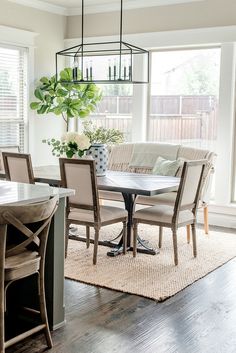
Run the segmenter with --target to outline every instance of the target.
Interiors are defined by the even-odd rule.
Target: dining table
[[[121,193],[123,197],[125,208],[128,212],[127,233],[127,249],[132,250],[132,234],[133,216],[135,209],[135,202],[138,195],[142,195],[151,197],[160,194],[175,191],[178,189],[180,178],[169,176],[163,176],[151,174],[144,174],[107,170],[105,175],[97,177],[97,184],[98,190],[108,191]],[[34,167],[35,182],[47,183],[56,186],[60,186],[61,184],[60,170],[58,165],[50,165],[46,166]],[[123,239],[121,235],[119,242],[115,243],[112,241],[104,241],[100,240],[99,244],[111,247],[107,254],[109,256],[116,256],[122,253],[123,249]],[[158,248],[154,249],[145,241],[138,237],[138,252],[154,255],[160,252]],[[71,238],[84,241],[86,239],[78,236],[70,235]]]
[[[56,187],[52,187],[46,184],[42,185],[21,183],[8,181],[0,180],[0,205],[21,205],[30,204],[46,200],[53,196],[57,195],[59,198],[59,202],[57,210],[52,220],[49,232],[45,266],[45,288],[47,308],[49,325],[52,330],[54,330],[64,325],[65,321],[64,287],[64,245],[65,223],[65,212],[66,198],[69,196],[74,195],[74,190]],[[30,301],[34,298],[38,298],[31,291],[31,286],[21,285],[26,288],[20,288],[24,291],[25,290],[24,296],[28,296]]]

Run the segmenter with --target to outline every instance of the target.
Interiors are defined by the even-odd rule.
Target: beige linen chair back
[[[75,195],[68,197],[68,208],[73,207],[88,210],[94,211],[94,217],[95,223],[98,219],[99,215],[99,207],[97,185],[96,179],[95,164],[93,160],[78,159],[74,159],[60,158],[60,168],[61,174],[62,186],[68,188],[75,190]]]
[[[179,188],[177,194],[176,200],[174,208],[174,218],[177,218],[179,211],[186,210],[190,210],[195,213],[198,203],[200,195],[202,184],[205,169],[207,160],[200,160],[196,161],[192,161],[184,162]]]
[[[4,166],[6,177],[7,180],[18,182],[34,184],[34,178],[32,165],[31,158],[30,154],[26,154],[7,152],[3,152],[2,154],[3,158]]]
[[[8,152],[19,153],[20,151],[19,146],[12,146],[8,145],[10,146],[0,146],[0,171],[4,171],[4,166],[3,161],[2,152]]]
[[[48,324],[45,299],[44,280],[44,275],[46,247],[51,220],[57,208],[58,202],[58,196],[42,202],[29,205],[13,206],[0,206],[0,352],[5,352],[6,348],[39,331],[44,331],[47,341],[49,347],[52,347],[52,343]],[[37,273],[39,277],[38,284],[38,292],[40,299],[40,312],[42,323],[5,342],[5,327],[6,293],[9,286],[15,281],[32,275]]]

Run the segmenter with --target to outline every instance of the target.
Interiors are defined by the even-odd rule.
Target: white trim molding
[[[181,30],[170,31],[154,32],[141,33],[135,34],[124,34],[123,37],[125,41],[149,50],[154,49],[169,49],[174,48],[181,47],[185,46],[190,48],[196,46],[205,46],[209,47],[211,45],[217,46],[223,43],[234,42],[236,41],[236,25],[231,26],[213,27],[205,28]],[[109,41],[119,40],[119,34],[111,36],[95,37],[86,37],[84,41],[87,43]],[[69,38],[64,40],[65,46],[67,47],[75,45],[81,42],[81,38],[77,38],[69,39]]]
[[[209,214],[209,224],[211,225],[229,228],[232,228],[236,229],[236,205],[234,204],[229,204],[228,206],[222,205],[211,204],[208,206]],[[198,223],[203,224],[204,224],[204,217],[202,209],[200,209],[199,208],[197,220],[198,218]]]
[[[14,3],[15,3],[19,5],[25,6],[37,9],[43,11],[49,12],[55,14],[67,16],[67,8],[65,7],[60,6],[52,4],[51,3],[39,0],[33,0],[35,1],[29,0],[7,0]]]
[[[50,12],[55,14],[68,16],[81,15],[81,7],[72,7],[56,5],[54,3],[50,3],[50,1],[34,0],[7,0],[17,4],[34,8],[44,11]],[[167,6],[180,4],[198,2],[202,2],[206,0],[144,0],[127,0],[124,4],[124,10],[136,9],[141,8],[161,6]],[[101,0],[86,0],[85,3],[85,13],[87,14],[100,13],[111,12],[120,10],[120,0],[107,1]]]
[[[181,4],[185,3],[200,2],[205,0],[144,0],[125,0],[124,3],[124,10],[133,10],[141,8],[155,7],[160,6],[167,6]],[[86,5],[86,0],[85,1],[85,13],[87,14],[102,13],[120,11],[120,0],[107,3],[100,1],[101,2],[90,0],[90,4]],[[81,15],[81,8],[80,7],[76,8],[67,8],[67,15],[70,16],[77,15]]]
[[[25,47],[33,47],[34,45],[35,37],[38,36],[38,33],[24,30],[16,28],[0,25],[0,43],[3,44],[13,45]]]

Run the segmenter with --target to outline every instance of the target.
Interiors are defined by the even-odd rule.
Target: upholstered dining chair
[[[37,332],[43,331],[45,335],[48,347],[52,347],[52,341],[48,323],[45,298],[44,279],[44,272],[46,247],[51,220],[57,208],[58,200],[58,196],[48,200],[34,204],[17,206],[12,205],[4,206],[0,206],[0,353],[4,353],[6,348]],[[25,312],[40,314],[41,322],[36,321],[37,323],[34,327],[12,338],[6,340],[5,335],[5,316],[10,305],[7,299],[7,292],[9,288],[15,282],[30,276],[33,280],[36,274],[38,277],[38,282],[39,310],[24,307]]]
[[[162,239],[163,227],[171,228],[172,232],[174,252],[174,261],[175,265],[178,265],[177,234],[178,227],[179,228],[190,224],[192,229],[193,251],[194,258],[197,256],[196,237],[196,214],[201,190],[205,167],[207,162],[206,160],[194,161],[184,162],[180,183],[177,193],[176,200],[174,206],[166,205],[157,205],[136,211],[134,215],[134,234],[133,255],[135,258],[137,251],[137,228],[139,223],[155,225],[159,226],[159,249],[162,245]]]
[[[3,163],[2,152],[10,152],[19,153],[20,151],[19,146],[9,145],[0,145],[0,171],[4,171],[4,167]]]
[[[34,177],[32,165],[31,158],[30,154],[25,154],[9,152],[2,152],[2,154],[4,166],[6,177],[6,179],[11,181],[27,183],[34,184]]]
[[[78,159],[72,159],[60,158],[60,166],[62,185],[63,187],[70,188],[75,190],[75,195],[68,198],[67,209],[66,234],[66,254],[67,256],[67,251],[69,235],[69,228],[71,224],[82,225],[86,226],[86,244],[88,249],[90,242],[90,227],[93,227],[95,231],[93,261],[93,265],[97,263],[97,255],[99,235],[100,228],[107,225],[116,223],[123,222],[123,253],[126,254],[126,233],[127,211],[121,208],[109,206],[100,206],[99,203],[96,174],[95,164],[94,160]]]

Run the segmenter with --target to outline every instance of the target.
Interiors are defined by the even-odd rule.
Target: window
[[[0,46],[0,146],[19,146],[20,151],[24,152],[25,142],[25,128],[27,112],[27,50],[23,48]]]
[[[103,93],[103,97],[97,108],[95,113],[89,116],[96,126],[102,126],[106,128],[111,128],[118,129],[124,133],[124,140],[127,142],[131,141],[132,123],[132,113],[133,93],[132,86],[127,84],[123,85],[118,84],[116,85],[112,85],[102,85],[100,86]]]
[[[90,114],[90,118],[93,122],[95,126],[100,127],[111,128],[118,129],[124,133],[124,139],[126,142],[131,141],[132,123],[132,115],[133,93],[133,89],[132,85],[126,84],[106,84],[98,86],[102,89],[102,99],[98,105],[96,111],[92,114]],[[101,60],[106,61],[109,63],[111,59],[105,56],[103,57],[93,57],[92,65],[96,76],[103,77],[110,72],[107,67],[107,71],[104,71],[105,66],[100,66]],[[89,74],[88,67],[90,63],[85,61],[85,71],[84,73],[85,77]],[[117,63],[117,58],[112,59]],[[117,72],[112,70],[112,73]]]
[[[210,48],[208,49],[194,49],[157,52],[152,52],[151,83],[151,95],[148,136],[148,141],[163,141],[213,150],[216,150],[217,128],[217,120],[219,85],[220,63],[220,48]]]

